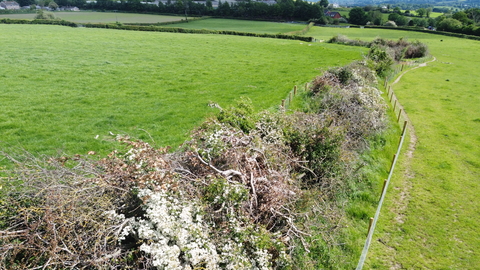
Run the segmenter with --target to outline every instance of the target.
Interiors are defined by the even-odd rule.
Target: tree
[[[368,14],[369,20],[375,25],[382,25],[384,23],[383,16],[381,12],[377,10],[373,10],[375,11],[370,11]]]
[[[29,6],[36,3],[35,2],[34,0],[18,0],[16,1],[20,6],[24,7],[22,6]]]
[[[466,13],[462,11],[458,12],[456,12],[456,13],[452,15],[452,18],[457,20],[463,23],[464,24],[468,24],[472,21],[470,20],[469,20]]]
[[[35,15],[34,19],[47,20],[54,20],[56,19],[54,14],[50,12],[43,12],[45,11],[41,9],[39,10],[38,10],[36,15]]]
[[[426,17],[429,18],[432,11],[432,8],[426,8]]]
[[[352,9],[351,9],[349,13],[349,21],[351,24],[364,25],[367,23],[368,19],[367,15],[365,12],[363,8],[357,7]]]
[[[323,8],[327,8],[329,4],[328,0],[321,0],[320,2],[320,6],[325,7]]]
[[[399,26],[404,26],[408,24],[409,23],[409,19],[408,19],[404,16],[400,15],[396,13],[393,13],[389,15],[388,19],[389,21],[393,21]]]
[[[423,8],[420,8],[418,9],[417,10],[418,17],[419,15],[421,19],[422,18],[424,17],[422,16],[427,14],[427,10]]]
[[[476,23],[480,22],[480,8],[473,8],[466,10],[466,15],[467,13],[468,18],[472,19],[474,23]]]
[[[455,32],[461,29],[463,25],[462,24],[461,22],[455,19],[451,18],[448,18],[444,19],[437,24],[437,29],[441,31]]]
[[[57,4],[53,1],[51,1],[48,6],[50,9],[54,10],[58,9],[58,4]]]

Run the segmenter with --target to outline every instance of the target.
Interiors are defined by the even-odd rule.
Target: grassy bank
[[[367,263],[367,268],[384,269],[390,267],[413,269],[475,269],[480,258],[475,251],[480,247],[480,242],[476,236],[479,230],[475,225],[478,220],[480,206],[474,195],[480,191],[477,184],[480,174],[480,154],[479,150],[480,130],[478,110],[479,103],[480,80],[472,74],[477,74],[480,44],[475,41],[410,32],[380,30],[354,29],[313,28],[308,34],[324,40],[335,34],[342,34],[352,38],[368,40],[378,36],[391,39],[401,37],[411,40],[418,39],[428,45],[432,55],[438,59],[426,67],[415,70],[403,77],[399,84],[394,87],[399,100],[404,106],[414,126],[418,139],[412,160],[408,161],[404,158],[394,180],[379,222]]]

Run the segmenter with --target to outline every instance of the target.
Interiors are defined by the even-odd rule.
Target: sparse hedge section
[[[98,24],[89,23],[84,26],[90,28],[102,28],[123,30],[140,31],[168,32],[173,33],[205,34],[235,35],[240,36],[246,36],[268,38],[287,39],[304,41],[305,42],[313,42],[313,37],[293,35],[281,34],[258,33],[242,32],[227,30],[218,30],[196,29],[190,29],[171,27],[159,27],[151,25],[149,26],[129,25],[115,24],[104,24],[96,23]]]
[[[303,35],[307,33],[315,24],[314,22],[310,22],[304,29],[297,31],[290,32],[287,34],[296,35]]]

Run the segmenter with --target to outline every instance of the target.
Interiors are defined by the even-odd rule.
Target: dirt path
[[[407,128],[409,132],[410,138],[409,144],[407,150],[405,154],[405,158],[403,165],[405,169],[402,177],[401,177],[404,181],[400,187],[396,187],[397,190],[399,190],[399,194],[397,198],[394,202],[393,206],[390,210],[396,215],[394,221],[398,224],[404,224],[405,214],[409,203],[410,197],[410,190],[412,186],[410,179],[414,178],[414,173],[411,169],[411,162],[413,158],[416,147],[417,142],[417,138],[414,127],[400,102],[394,94],[394,97],[397,101],[397,106],[404,112],[403,115],[404,118],[407,122]],[[421,64],[416,67],[405,71],[401,73],[398,77],[391,85],[392,87],[399,82],[403,75],[409,72],[418,68],[425,67],[430,63],[436,61],[436,59],[434,56],[433,59],[427,62]],[[392,260],[391,260],[390,270],[402,269],[402,265]],[[393,253],[392,255],[396,253],[395,249],[387,245],[388,250]],[[392,259],[396,256],[391,256]],[[384,245],[386,244],[382,242]]]

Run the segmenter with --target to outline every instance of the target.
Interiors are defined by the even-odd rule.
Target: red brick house
[[[336,12],[326,11],[325,14],[325,16],[332,17],[330,18],[336,19],[340,19],[342,17],[340,13]]]

